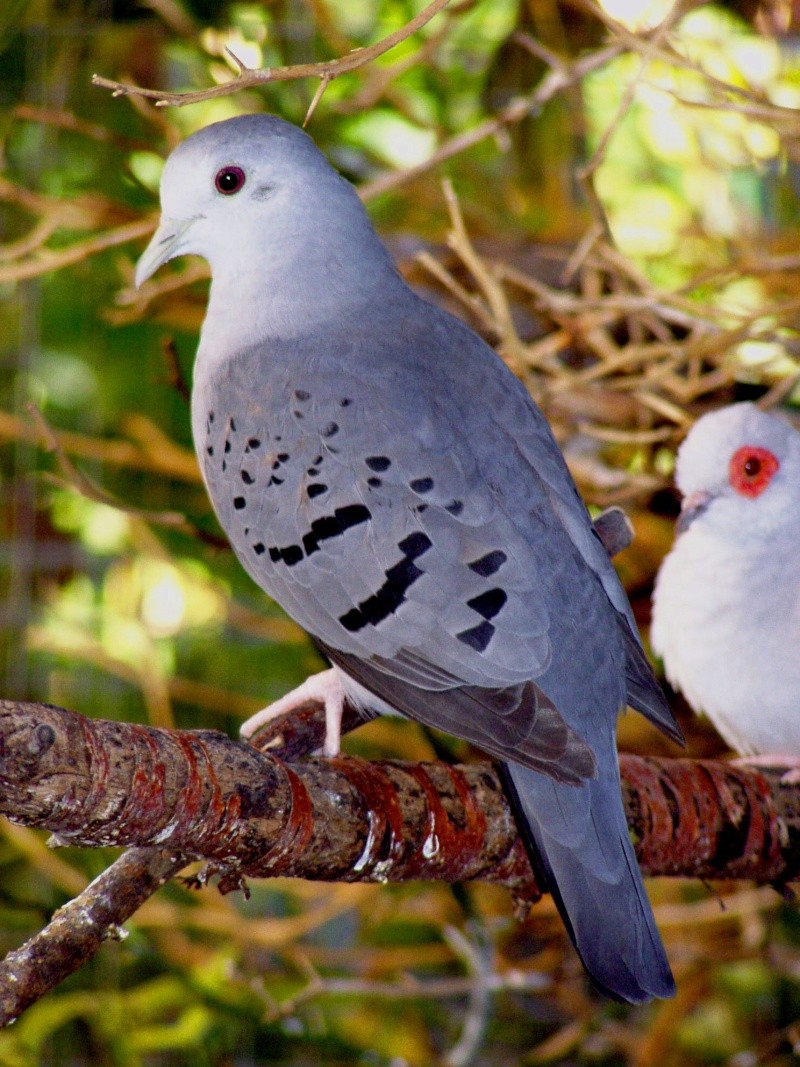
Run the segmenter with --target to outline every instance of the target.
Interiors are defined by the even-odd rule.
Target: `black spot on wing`
[[[505,591],[499,587],[495,587],[484,592],[479,595],[474,597],[467,601],[467,605],[474,610],[486,620],[490,620],[496,616],[507,601],[507,595]]]
[[[337,508],[331,515],[323,516],[313,521],[310,528],[302,537],[302,545],[272,546],[268,549],[271,561],[275,563],[282,562],[288,566],[294,566],[303,559],[318,551],[322,542],[340,536],[349,529],[371,519],[371,513],[365,506],[358,504]]]
[[[494,550],[467,564],[469,568],[482,577],[488,577],[492,575],[507,561],[507,554],[501,550]]]
[[[312,499],[325,493],[328,491],[328,486],[322,483],[310,483],[307,488],[307,495]]]
[[[371,456],[366,458],[365,462],[369,469],[377,473],[385,472],[391,464],[391,461],[386,456]]]
[[[370,625],[375,626],[395,612],[406,599],[406,593],[411,586],[425,572],[414,562],[432,546],[430,538],[422,532],[415,532],[397,543],[404,557],[385,571],[385,581],[377,591],[339,618],[341,625],[350,632],[356,632]]]
[[[464,506],[463,502],[459,500],[453,500],[452,502],[445,506],[445,510],[452,515],[456,517],[462,513]]]
[[[430,492],[434,486],[434,482],[432,478],[428,477],[425,477],[411,480],[409,484],[411,489],[416,493],[423,494]]]
[[[416,531],[405,538],[398,543],[398,547],[405,556],[411,559],[416,559],[427,551],[432,545],[431,539],[424,533],[420,531]]]
[[[363,505],[358,504],[344,506],[336,509],[332,515],[323,516],[313,521],[309,530],[302,539],[306,554],[310,555],[319,549],[321,542],[338,536],[349,529],[371,519],[371,512]]]
[[[303,550],[297,545],[290,545],[278,550],[280,559],[289,567],[293,566],[301,561],[304,557]],[[272,558],[272,549],[270,553]]]
[[[456,635],[461,642],[479,652],[484,652],[488,646],[495,632],[495,628],[489,621],[484,621],[477,626],[461,632]]]

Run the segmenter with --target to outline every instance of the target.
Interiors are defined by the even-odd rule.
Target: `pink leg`
[[[248,719],[240,728],[240,735],[245,738],[250,738],[261,728],[275,718],[295,710],[304,704],[314,701],[323,704],[325,709],[326,733],[323,751],[326,756],[337,756],[340,750],[341,725],[344,702],[344,693],[338,672],[333,668],[311,676],[303,683],[292,691]]]

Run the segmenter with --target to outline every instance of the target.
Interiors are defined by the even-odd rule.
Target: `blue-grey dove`
[[[335,171],[303,131],[273,116],[252,115],[211,125],[188,138],[168,157],[161,184],[162,220],[137,269],[137,284],[174,256],[193,253],[208,259],[213,279],[194,372],[191,425],[203,475],[217,515],[243,565],[256,582],[308,631],[334,666],[300,689],[325,698],[329,729],[326,752],[337,751],[342,694],[375,711],[392,710],[469,740],[498,759],[535,870],[552,893],[586,970],[607,995],[633,1002],[672,995],[675,987],[633,853],[621,801],[614,725],[627,700],[673,738],[680,734],[641,649],[627,600],[541,412],[494,352],[465,324],[419,297],[403,282],[350,184]]]

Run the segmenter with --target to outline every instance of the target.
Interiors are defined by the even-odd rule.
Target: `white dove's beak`
[[[676,524],[676,533],[680,534],[686,531],[695,519],[699,517],[708,507],[712,498],[711,494],[706,491],[696,491],[685,497],[682,503],[681,511]]]
[[[138,261],[135,272],[135,284],[138,288],[168,261],[184,253],[184,239],[189,229],[196,220],[196,217],[188,219],[163,218],[144,252]]]

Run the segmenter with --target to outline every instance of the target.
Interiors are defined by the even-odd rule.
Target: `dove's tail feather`
[[[662,733],[681,746],[685,746],[685,739],[673,711],[669,705],[648,661],[638,638],[631,629],[625,618],[620,616],[621,628],[625,643],[627,695],[628,703],[652,722]]]
[[[600,759],[601,776],[577,786],[559,784],[527,768],[512,764],[501,764],[501,772],[535,872],[552,895],[582,963],[596,986],[610,998],[635,1004],[675,995],[675,985],[627,831],[614,753],[608,760]]]

